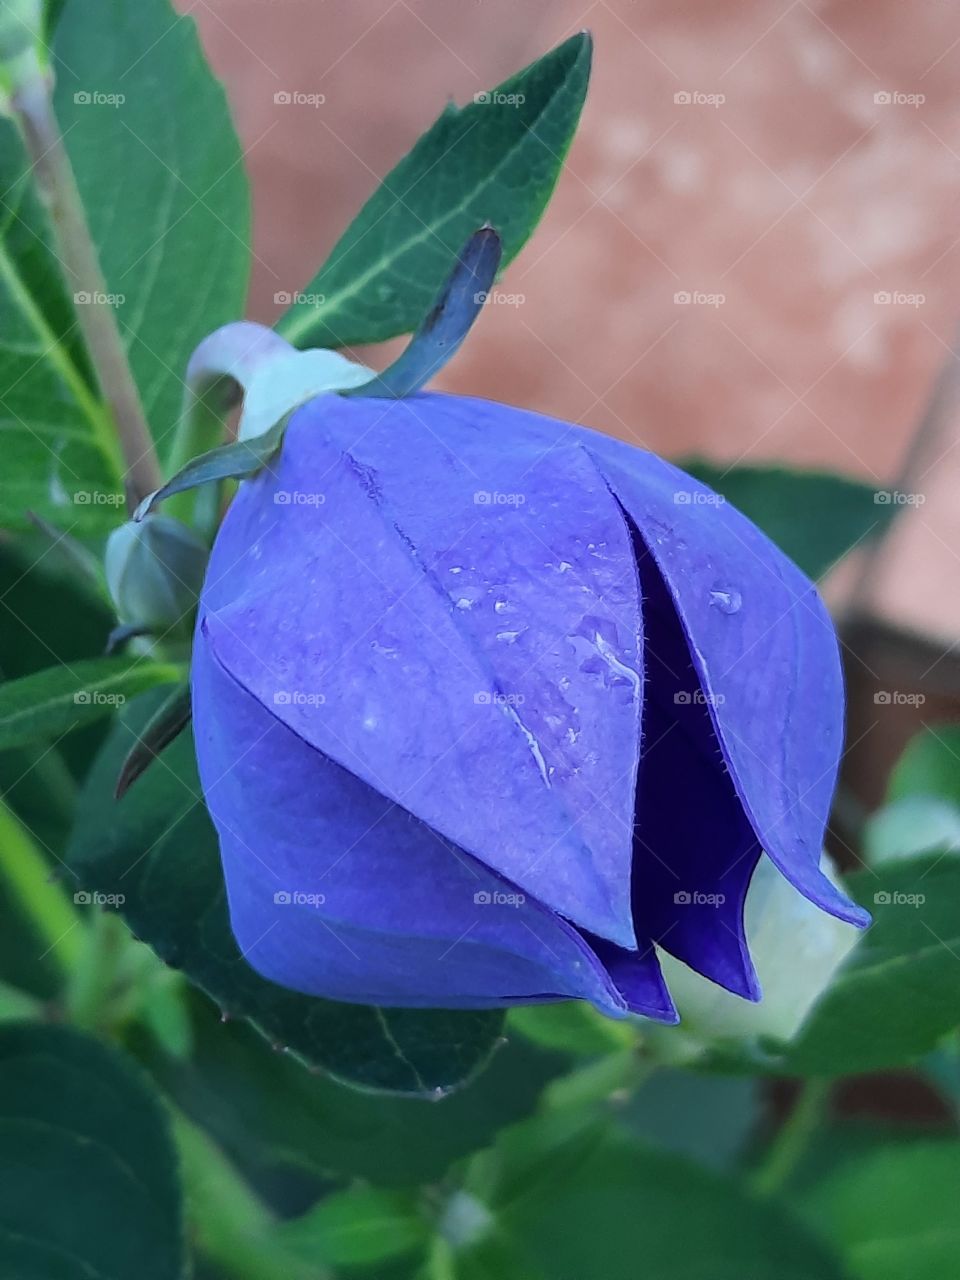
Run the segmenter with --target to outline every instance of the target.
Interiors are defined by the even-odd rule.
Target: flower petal
[[[461,612],[440,589],[382,503],[378,473],[328,442],[332,424],[313,404],[291,421],[280,462],[239,491],[214,547],[202,604],[206,636],[222,666],[305,741],[572,922],[627,947],[636,946],[629,901],[630,829],[639,708],[635,687],[629,680],[607,693],[607,670],[571,672],[600,750],[603,712],[609,721],[606,733],[620,753],[620,800],[628,816],[606,813],[607,842],[587,838],[577,822],[604,797],[554,784],[539,736],[522,718],[525,708],[500,700],[501,681],[488,656],[464,630]],[[332,407],[372,426],[384,406],[374,401],[336,401]],[[637,635],[626,630],[608,641],[622,666]],[[551,711],[538,693],[530,708]],[[581,586],[590,607],[603,603]]]
[[[493,674],[496,697],[535,752],[546,782],[576,826],[604,882],[620,924],[619,943],[631,942],[629,889],[643,672],[639,586],[632,542],[624,517],[595,466],[578,446],[545,447],[539,437],[544,419],[510,408],[451,397],[427,395],[385,406],[353,401],[316,405],[312,431],[332,439],[362,466],[385,518],[395,527],[454,612],[458,631]],[[580,924],[576,903],[550,902]],[[525,437],[531,422],[536,432],[532,443]]]
[[[233,929],[246,958],[260,973],[283,986],[333,999],[385,1005],[481,1008],[545,998],[585,998],[612,1016],[623,1016],[627,1007],[594,953],[574,928],[483,866],[298,737],[219,665],[200,630],[193,671],[197,752],[206,800],[220,836]]]
[[[612,440],[591,437],[589,448],[657,564],[679,618],[727,767],[749,820],[764,850],[802,894],[839,918],[864,925],[870,918],[819,870],[820,851],[842,747],[843,690],[838,645],[833,625],[813,585],[749,520],[671,464]]]

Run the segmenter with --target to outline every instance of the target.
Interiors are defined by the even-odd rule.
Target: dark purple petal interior
[[[744,930],[744,901],[761,849],[728,774],[701,684],[691,660],[687,642],[653,557],[637,534],[635,540],[642,590],[646,640],[647,679],[635,830],[634,906],[637,929],[703,975],[745,998],[758,999],[760,993]]]
[[[662,460],[615,441],[594,437],[589,448],[653,556],[685,635],[726,766],[759,843],[786,877],[811,901],[841,919],[864,925],[870,916],[846,897],[820,870],[823,836],[839,766],[843,728],[843,686],[838,644],[833,625],[813,585],[752,523],[686,474]]]

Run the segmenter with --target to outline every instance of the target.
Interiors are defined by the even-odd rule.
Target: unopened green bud
[[[140,625],[155,631],[182,633],[190,629],[204,575],[208,553],[207,547],[190,528],[175,519],[161,515],[150,515],[138,522],[130,521],[114,530],[108,540],[105,558],[107,584],[120,621],[125,624]]]

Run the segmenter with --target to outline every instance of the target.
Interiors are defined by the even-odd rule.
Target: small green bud
[[[163,515],[150,515],[140,522],[129,521],[112,532],[107,543],[105,561],[107,584],[121,623],[142,625],[156,631],[187,632],[191,625],[206,567],[208,549],[195,533],[181,522]]]

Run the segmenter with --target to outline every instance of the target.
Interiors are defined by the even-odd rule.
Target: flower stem
[[[753,1174],[752,1183],[755,1193],[764,1196],[774,1196],[785,1186],[799,1165],[825,1115],[832,1091],[832,1082],[820,1079],[810,1079],[804,1083],[792,1110],[772,1142],[764,1160]]]
[[[52,880],[50,866],[28,830],[4,802],[0,799],[0,872],[49,953],[66,973],[70,973],[78,961],[83,949],[83,933],[78,916],[60,886]]]
[[[323,1280],[328,1273],[324,1268],[289,1251],[273,1234],[278,1221],[272,1212],[245,1182],[210,1137],[181,1113],[173,1111],[174,1138],[179,1150],[189,1226],[195,1246],[225,1275],[235,1280]]]
[[[161,484],[160,467],[112,306],[107,300],[107,290],[76,182],[52,106],[52,76],[40,70],[20,84],[9,102],[19,124],[41,193],[49,208],[59,256],[75,294],[86,294],[89,299],[76,307],[77,317],[105,399],[111,410],[126,471],[124,480],[130,509]]]

